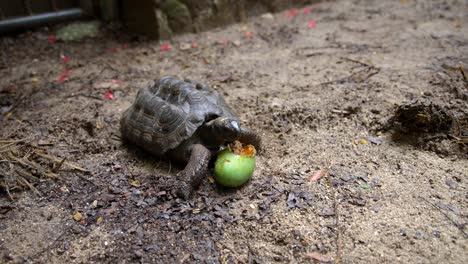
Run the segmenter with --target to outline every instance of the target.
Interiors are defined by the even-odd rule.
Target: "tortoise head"
[[[239,138],[241,133],[241,130],[240,125],[238,120],[230,117],[220,117],[213,120],[213,127],[215,135],[222,138],[225,141],[231,142]]]

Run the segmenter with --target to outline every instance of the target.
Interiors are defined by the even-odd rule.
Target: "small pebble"
[[[144,254],[142,250],[136,250],[134,253],[136,257],[141,258],[142,258]]]
[[[414,238],[420,240],[418,239],[423,239],[424,238],[424,234],[422,232],[418,231],[417,231],[415,234]]]

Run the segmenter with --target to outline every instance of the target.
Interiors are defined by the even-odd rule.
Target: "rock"
[[[83,216],[80,212],[76,212],[73,216],[73,219],[76,221],[80,221],[83,217]]]
[[[144,256],[144,252],[141,250],[137,250],[134,252],[136,257],[138,258],[142,258]]]
[[[274,15],[271,13],[266,13],[262,15],[261,14],[261,18],[265,19],[272,20],[274,19]]]
[[[166,0],[161,2],[160,7],[168,19],[168,23],[172,31],[177,33],[182,32],[188,32],[192,30],[192,18],[189,9],[185,4],[178,0]]]
[[[376,137],[370,136],[366,138],[368,139],[367,140],[372,143],[376,145],[380,145],[384,142],[383,139]]]
[[[191,49],[191,44],[189,43],[182,43],[179,45],[179,49],[183,51]]]
[[[153,0],[142,0],[138,1],[126,0],[122,0],[121,3],[122,16],[124,21],[124,23],[128,30],[137,33],[141,33],[152,39],[159,39],[159,29],[157,16],[155,10],[155,4]]]
[[[56,34],[56,39],[64,41],[77,41],[87,37],[94,37],[98,35],[99,31],[99,22],[95,21],[90,22],[78,22],[67,25],[59,29]]]
[[[173,33],[169,25],[167,16],[161,11],[161,10],[157,9],[155,11],[157,23],[158,31],[158,35],[159,39],[170,39],[173,34]]]

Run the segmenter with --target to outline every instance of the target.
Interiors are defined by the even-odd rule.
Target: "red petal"
[[[196,42],[192,42],[191,45],[192,48],[197,48],[198,47],[198,43]]]
[[[62,54],[61,57],[62,61],[66,63],[70,61],[70,58],[67,56]]]
[[[72,70],[70,69],[66,69],[62,75],[68,75],[72,73]]]
[[[111,91],[109,89],[107,90],[106,91],[104,95],[104,98],[107,99],[111,100],[115,98],[114,97]]]
[[[311,12],[310,8],[304,8],[303,11],[304,14],[310,14]]]
[[[285,14],[287,18],[292,18],[300,13],[299,12],[297,9],[294,8],[288,11],[287,10]]]
[[[253,33],[251,32],[247,32],[245,36],[246,38],[251,39],[253,38]]]
[[[172,47],[168,44],[164,44],[161,46],[161,50],[164,51],[169,51],[171,48]]]
[[[59,83],[63,83],[67,81],[68,81],[68,77],[64,74],[61,74],[58,80]]]
[[[307,28],[311,28],[311,29],[316,27],[316,22],[314,21],[310,21],[307,26],[309,27]]]
[[[55,35],[49,35],[48,39],[49,41],[49,43],[54,44],[56,42],[56,38]]]

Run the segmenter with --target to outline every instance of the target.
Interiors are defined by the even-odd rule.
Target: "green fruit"
[[[223,186],[230,187],[238,187],[245,183],[249,180],[253,173],[255,168],[256,162],[255,156],[239,155],[229,151],[230,150],[226,149],[219,153],[217,159],[215,163],[215,178],[216,182]]]

